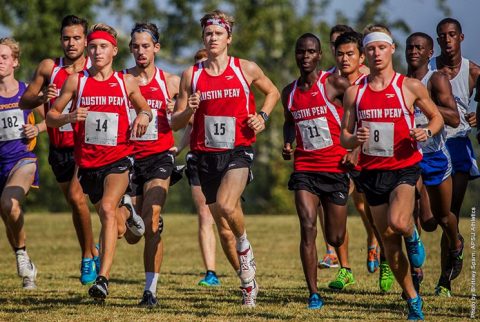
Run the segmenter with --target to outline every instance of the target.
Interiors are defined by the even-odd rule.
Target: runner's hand
[[[200,91],[197,91],[197,92],[189,96],[188,100],[187,107],[191,109],[193,113],[195,113],[199,106],[200,102]]]
[[[67,117],[68,122],[66,123],[76,123],[81,121],[85,121],[87,117],[89,107],[78,107],[72,112],[68,114],[68,119]]]
[[[477,124],[476,118],[476,114],[475,112],[472,112],[465,114],[465,118],[469,124],[471,128],[476,128]]]
[[[291,146],[291,143],[285,143],[282,152],[282,156],[284,160],[291,160],[294,151]]]
[[[138,138],[144,135],[146,131],[150,121],[149,120],[149,116],[144,113],[139,113],[135,119],[133,125],[132,131],[137,138]]]
[[[254,113],[256,114],[249,114],[248,116],[247,125],[257,134],[264,130],[265,128],[265,122],[262,116],[258,114]]]
[[[34,125],[30,124],[26,124],[22,125],[25,136],[28,139],[32,139],[38,136],[39,132],[39,128]]]
[[[369,128],[363,127],[359,127],[361,128],[358,128],[355,135],[357,142],[361,143],[360,144],[368,141],[369,137]]]
[[[423,142],[427,140],[428,138],[426,131],[422,128],[414,128],[410,130],[410,136],[418,142]]]

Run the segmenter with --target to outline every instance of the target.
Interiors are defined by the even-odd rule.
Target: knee
[[[100,213],[102,222],[115,220],[117,207],[114,203],[106,201],[102,201],[100,205],[99,211]]]
[[[0,201],[1,205],[1,211],[3,216],[10,217],[14,217],[18,216],[21,212],[21,209],[19,201],[13,198],[3,196]]]
[[[327,231],[326,236],[327,242],[334,247],[339,247],[342,245],[343,245],[345,238],[345,232],[332,233],[328,233]]]
[[[198,214],[199,216],[199,224],[200,228],[204,228],[203,227],[207,228],[213,225],[214,224],[214,220],[212,215],[207,205],[206,207],[201,207]]]
[[[226,217],[230,217],[234,213],[236,208],[235,204],[224,202],[220,203],[218,203],[218,209],[222,215],[222,216]]]
[[[220,230],[219,228],[219,237],[223,242],[234,243],[235,243],[235,237],[233,233],[230,229],[225,228],[221,228]]]
[[[83,193],[83,191],[69,191],[67,198],[67,202],[73,207],[78,208],[80,208],[87,205],[86,201],[85,196]]]
[[[432,232],[436,230],[438,225],[438,223],[436,219],[435,218],[431,218],[425,221],[421,220],[421,226],[424,231],[428,232]]]
[[[389,221],[389,225],[392,230],[398,234],[404,235],[409,232],[409,231],[411,227],[409,227],[410,220],[406,216],[403,218],[400,216],[391,216],[390,220]]]

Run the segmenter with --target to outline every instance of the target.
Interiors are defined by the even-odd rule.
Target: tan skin
[[[102,246],[101,259],[102,265],[99,275],[109,278],[116,246],[116,240],[124,234],[126,229],[125,222],[128,217],[128,210],[118,208],[119,203],[128,186],[128,172],[107,175],[104,182],[105,189],[101,200],[94,205],[98,212],[102,225],[100,240]],[[78,75],[72,74],[67,80],[62,88],[60,95],[55,101],[46,118],[47,124],[52,127],[59,127],[69,122],[74,123],[87,120],[88,107],[80,107],[67,114],[61,114],[68,103],[77,96]],[[89,56],[92,61],[92,66],[89,70],[89,74],[97,80],[102,81],[108,80],[114,72],[112,66],[113,58],[119,50],[112,43],[103,39],[96,39],[89,42],[87,50]],[[139,111],[143,111],[152,116],[150,108],[141,93],[136,80],[133,76],[126,74],[124,79],[127,95],[137,113],[132,128],[132,133],[138,137],[144,134],[149,122],[149,117]]]
[[[389,203],[370,207],[375,224],[381,235],[387,260],[399,284],[408,298],[415,298],[417,294],[414,288],[409,267],[409,263],[402,249],[402,236],[408,237],[412,235],[414,230],[413,212],[414,206],[414,187],[406,184],[400,184],[391,192]],[[384,42],[378,41],[367,44],[364,50],[371,69],[368,86],[375,91],[384,90],[390,83],[395,74],[392,62],[392,57],[395,50],[395,45]],[[427,126],[435,135],[443,128],[443,119],[434,103],[430,98],[427,90],[418,79],[405,78],[402,87],[407,108],[413,113],[413,105],[418,106],[426,116],[429,121]],[[355,103],[355,97],[359,86],[351,86],[346,92],[344,99],[345,112],[342,122],[341,142],[344,147],[353,149],[367,141],[370,133],[368,128],[360,127],[354,132],[356,122]],[[410,132],[410,136],[417,141],[425,141],[427,137],[426,132],[422,129],[413,128]]]
[[[223,178],[217,193],[217,201],[209,206],[215,220],[225,254],[235,270],[239,270],[239,262],[236,251],[235,237],[241,237],[245,231],[244,217],[240,202],[240,198],[246,185],[248,177],[248,168],[241,168],[227,171]],[[205,71],[211,75],[219,75],[226,69],[229,61],[228,48],[232,41],[232,36],[223,27],[216,25],[210,25],[205,28],[203,34],[203,41],[209,57],[204,62]],[[172,130],[177,130],[185,127],[199,106],[200,102],[200,92],[192,93],[191,80],[193,67],[189,67],[182,75],[179,95],[175,105],[175,110],[172,116]],[[241,59],[240,64],[248,84],[253,85],[266,96],[261,110],[269,115],[273,109],[280,95],[273,83],[254,62]],[[250,114],[248,118],[247,125],[257,134],[265,129],[265,122],[259,114]]]
[[[86,198],[76,175],[69,181],[58,183],[67,201],[72,209],[72,218],[80,246],[81,246],[82,258],[91,258],[98,255],[98,251],[95,246],[89,209]],[[47,103],[50,99],[58,97],[58,90],[55,84],[50,84],[50,76],[55,63],[53,59],[44,59],[37,68],[31,82],[20,100],[20,108],[25,109],[29,109],[37,105]],[[65,26],[61,32],[60,41],[64,54],[65,69],[70,74],[74,74],[83,70],[86,59],[84,53],[87,43],[83,27],[80,25]],[[44,109],[42,108],[42,117],[44,117]]]
[[[0,196],[0,214],[5,224],[7,237],[12,249],[25,247],[26,237],[24,227],[24,221],[23,212],[21,205],[25,199],[25,197],[33,183],[36,169],[36,163],[31,163],[12,169]],[[19,65],[18,59],[14,58],[12,50],[9,46],[1,44],[0,47],[0,97],[13,97],[19,92],[19,83],[15,78],[14,71]],[[38,136],[39,133],[46,130],[44,121],[35,125],[29,124],[23,125],[24,134],[26,139],[32,139]],[[42,108],[37,106],[36,111]]]
[[[300,254],[305,277],[310,294],[318,293],[317,282],[317,267],[316,234],[317,207],[322,206],[325,214],[325,236],[327,241],[338,249],[344,242],[346,231],[346,223],[347,211],[346,206],[341,206],[333,203],[324,196],[319,196],[305,190],[295,190],[295,202],[300,222],[301,231]],[[298,90],[305,91],[310,89],[318,79],[317,65],[321,59],[321,51],[316,40],[312,38],[303,38],[296,41],[295,56],[301,75],[297,83]],[[290,160],[294,152],[292,146],[295,136],[295,122],[288,108],[289,95],[293,89],[293,83],[282,90],[282,103],[284,107],[284,144],[282,155],[285,160]],[[346,89],[350,85],[346,79],[335,75],[330,75],[326,82],[326,94],[330,101],[340,104],[340,98]],[[341,256],[341,267],[348,267],[348,256]]]
[[[143,194],[132,198],[134,206],[142,217],[146,228],[145,235],[144,260],[145,272],[152,272],[159,273],[163,257],[163,241],[158,230],[159,222],[162,210],[166,200],[170,181],[170,178],[166,179],[154,179],[146,182],[143,188]],[[146,85],[150,83],[154,77],[156,69],[155,64],[155,56],[160,50],[160,43],[154,43],[150,34],[146,32],[137,32],[132,35],[130,50],[136,62],[136,66],[129,69],[128,74],[133,75],[139,85]],[[167,90],[170,97],[175,97],[178,93],[180,77],[163,71],[166,80]],[[137,243],[140,239],[127,231],[125,236],[129,243]],[[168,103],[167,109],[167,113],[173,111],[174,100],[167,99]]]

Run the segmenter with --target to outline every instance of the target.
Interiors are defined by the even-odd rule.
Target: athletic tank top
[[[96,168],[110,164],[132,154],[133,152],[133,146],[129,140],[130,134],[130,124],[131,124],[126,91],[122,73],[113,72],[110,78],[104,81],[99,81],[90,76],[87,70],[79,73],[79,80],[75,108],[82,107],[89,107],[86,121],[78,122],[73,125],[75,142],[74,152],[75,160],[80,168]]]
[[[0,96],[0,161],[1,163],[5,162],[16,161],[22,158],[29,157],[35,157],[32,151],[36,144],[36,137],[28,141],[25,137],[22,125],[29,124],[35,124],[35,119],[32,110],[21,110],[18,105],[19,101],[26,89],[26,84],[23,82],[18,82],[19,89],[17,93],[11,97],[4,97]]]
[[[296,141],[297,145],[294,154],[294,171],[321,172],[345,172],[346,169],[340,164],[343,157],[347,152],[340,144],[340,134],[341,120],[343,116],[343,109],[339,106],[329,101],[326,93],[325,82],[330,73],[326,72],[321,72],[317,81],[309,90],[303,91],[297,88],[297,81],[293,82],[293,88],[289,95],[288,105],[288,109],[292,115],[295,123]]]
[[[73,129],[71,124],[68,123],[59,128],[53,128],[47,127],[50,143],[57,148],[71,148],[74,146]],[[50,75],[50,80],[49,84],[55,84],[57,89],[57,93],[59,96],[62,86],[70,75],[67,71],[67,67],[64,62],[64,57],[55,59],[54,66]],[[53,105],[56,99],[57,98],[52,98],[50,101],[44,104],[45,115]],[[72,102],[70,101],[61,114],[67,114],[71,112],[71,108]],[[88,69],[91,65],[90,59],[86,57],[84,69]]]
[[[443,128],[440,132],[428,139],[424,142],[417,142],[418,146],[421,148],[423,153],[430,153],[442,150],[445,145],[446,132]],[[417,106],[414,106],[415,123],[416,127],[423,128],[427,126],[429,121],[427,117],[423,113]],[[428,88],[428,83],[431,77],[435,72],[431,70],[429,70],[426,75],[422,78],[421,82]]]
[[[174,145],[174,140],[173,133],[169,124],[166,107],[169,96],[167,88],[166,81],[163,71],[156,67],[155,74],[153,78],[149,84],[143,86],[139,86],[142,94],[151,108],[154,117],[150,123],[145,134],[139,138],[131,137],[134,147],[134,152],[136,159],[141,159],[154,154],[160,153],[169,149]],[[131,119],[133,123],[137,115],[133,107],[129,102]],[[126,69],[124,72],[127,73]]]
[[[195,114],[190,143],[191,151],[217,152],[232,149],[238,146],[249,146],[255,142],[255,132],[247,126],[248,114],[255,114],[256,110],[254,97],[240,67],[240,62],[238,58],[230,57],[227,67],[221,75],[215,76],[209,75],[204,69],[203,63],[196,64],[193,69],[191,88],[193,93],[200,90],[201,96],[200,105]]]
[[[356,105],[357,119],[357,128],[364,127],[368,127],[370,131],[369,140],[363,144],[359,158],[359,164],[362,170],[393,170],[405,168],[413,165],[421,161],[422,155],[418,148],[415,140],[410,137],[410,131],[415,125],[413,112],[410,112],[406,106],[403,95],[402,86],[405,76],[398,73],[396,73],[392,79],[391,83],[384,89],[380,91],[375,91],[371,89],[368,83],[368,78],[364,79],[363,83],[359,86],[355,101]]]
[[[457,75],[449,81],[452,87],[452,92],[457,103],[460,119],[460,125],[456,128],[452,128],[451,126],[445,125],[446,131],[446,138],[457,137],[466,137],[471,132],[471,128],[468,122],[465,118],[465,114],[468,113],[470,100],[469,77],[469,60],[462,57],[461,67]],[[436,71],[437,67],[436,61],[437,57],[433,57],[429,63],[429,69]]]

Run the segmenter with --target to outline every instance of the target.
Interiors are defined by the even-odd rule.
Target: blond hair
[[[18,63],[17,67],[21,64],[19,63],[20,53],[20,47],[19,42],[18,42],[14,39],[9,37],[5,37],[0,39],[0,45],[4,45],[10,48],[12,52],[12,57],[18,61]]]
[[[233,30],[233,26],[235,21],[233,17],[228,15],[224,12],[217,9],[211,12],[204,15],[200,20],[201,26],[204,27],[207,22],[207,20],[212,19],[219,19],[224,21],[229,25],[230,29],[229,36]]]
[[[392,37],[392,34],[389,28],[386,26],[382,24],[370,24],[366,26],[363,31],[363,35],[365,36],[370,33],[377,32],[381,32],[387,34],[391,37]]]
[[[94,24],[91,28],[89,34],[96,31],[103,31],[107,32],[112,35],[115,39],[117,38],[117,34],[116,30],[112,27],[106,24],[100,23],[96,24]]]

